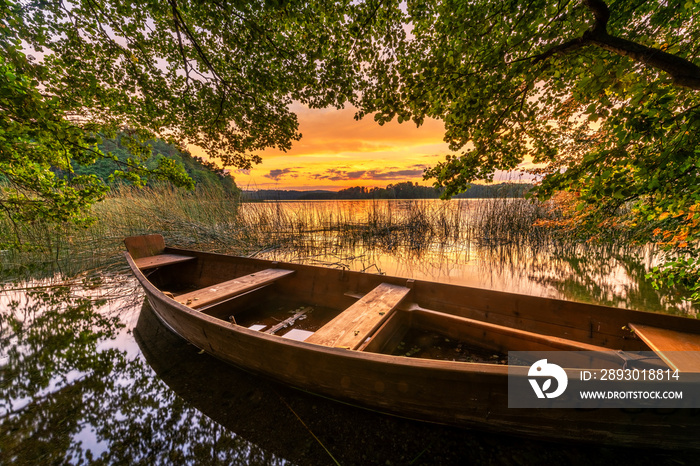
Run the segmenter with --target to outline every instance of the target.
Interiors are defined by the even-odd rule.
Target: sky
[[[328,190],[335,191],[352,186],[379,187],[409,180],[427,186],[433,183],[422,179],[425,168],[436,165],[450,152],[447,143],[443,142],[444,127],[441,121],[427,120],[420,128],[410,121],[399,125],[395,120],[380,127],[370,116],[358,121],[354,119],[355,109],[350,107],[343,109],[313,109],[297,104],[292,109],[298,117],[301,140],[293,142],[291,151],[284,152],[274,149],[258,152],[264,161],[248,171],[232,170],[237,185],[243,190],[273,189],[286,190]],[[513,179],[513,175],[502,174],[498,178]],[[202,155],[194,148],[190,148],[194,155]]]

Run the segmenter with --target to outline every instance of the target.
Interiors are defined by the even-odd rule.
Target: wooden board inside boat
[[[205,307],[226,299],[232,298],[245,293],[270,284],[286,276],[294,273],[294,270],[276,269],[264,269],[264,270],[254,273],[216,284],[216,285],[199,289],[179,295],[175,299],[180,303],[196,309]]]
[[[411,290],[405,287],[393,285],[386,283],[382,283],[376,287],[318,331],[305,341],[321,345],[341,347],[351,349],[356,349],[388,318],[391,313],[408,294]]]
[[[177,264],[188,261],[195,260],[195,257],[176,254],[159,254],[154,256],[148,256],[136,259],[135,262],[138,268],[142,270],[148,270],[169,265]]]
[[[700,373],[700,334],[693,334],[639,324],[630,323],[629,326],[655,352],[668,364],[671,369],[686,373]]]

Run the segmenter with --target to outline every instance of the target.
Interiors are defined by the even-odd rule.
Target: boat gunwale
[[[470,291],[478,294],[490,296],[502,296],[516,301],[520,299],[553,303],[563,305],[574,305],[600,312],[612,311],[629,313],[629,322],[648,323],[648,325],[656,325],[648,322],[658,319],[677,324],[683,330],[682,323],[695,322],[698,328],[696,333],[700,333],[700,318],[689,317],[657,312],[647,311],[569,300],[565,299],[531,295],[471,286],[448,283],[432,282],[432,281],[387,275],[381,275],[382,280],[392,282],[409,281],[414,282],[412,286],[421,285],[425,286],[432,285],[458,290]],[[183,254],[193,254],[204,257],[210,256],[230,260],[235,258],[262,264],[275,264],[275,267],[298,267],[317,270],[323,270],[329,268],[316,265],[294,263],[216,253],[191,250],[166,246],[164,253],[170,253],[175,252]],[[360,276],[373,275],[358,271],[342,270],[347,274]],[[551,323],[546,321],[528,317],[532,321],[536,322]],[[576,328],[580,327],[558,324],[563,327]],[[441,313],[448,315],[455,315],[448,312]],[[429,309],[436,312],[441,312],[435,309]],[[497,311],[487,311],[497,314]]]
[[[276,344],[324,354],[330,356],[356,359],[406,367],[474,373],[479,373],[508,376],[508,368],[522,367],[488,363],[415,358],[378,353],[359,351],[320,345],[314,343],[289,339],[263,333],[230,323],[182,304],[167,295],[150,282],[138,267],[130,253],[126,250],[125,255],[132,271],[146,291],[169,307],[181,313],[185,313],[197,319],[218,327],[225,332],[245,334],[250,337],[264,339]],[[577,305],[591,311],[602,312],[625,312],[629,322],[647,323],[651,325],[658,325],[655,320],[662,320],[666,323],[676,323],[672,327],[678,328],[688,321],[698,321],[687,317],[599,305],[554,298],[542,297],[453,284],[449,284],[384,275],[377,275],[377,281],[385,281],[392,283],[411,281],[413,286],[422,286],[437,285],[451,289],[469,291],[486,295],[498,295],[515,301],[522,299],[566,305]],[[210,258],[228,261],[241,261],[265,267],[269,265],[279,268],[315,270],[319,271],[328,269],[327,267],[293,263],[176,248],[166,247],[164,253],[188,254],[206,261]],[[166,318],[155,309],[155,313],[164,324],[180,337],[191,342],[168,323]],[[342,270],[347,274],[358,276],[373,275],[364,273]],[[575,325],[557,324],[564,328],[579,329]],[[431,309],[446,316],[455,316],[450,312],[443,312]],[[607,351],[616,352],[619,348],[606,347]],[[219,355],[201,348],[217,357],[226,357],[226,355]],[[532,318],[533,322],[550,322]]]
[[[424,359],[367,352],[325,346],[312,343],[284,338],[276,335],[271,335],[226,322],[220,319],[197,310],[189,308],[166,295],[154,285],[148,279],[136,266],[129,252],[125,252],[126,259],[137,279],[144,288],[146,293],[163,301],[170,307],[195,318],[217,326],[227,332],[244,334],[250,337],[264,339],[276,344],[325,354],[329,356],[364,360],[394,366],[398,365],[418,369],[442,370],[452,372],[482,373],[507,376],[509,365],[503,365],[484,363]],[[154,313],[171,331],[187,341],[191,341],[183,336],[169,324],[165,318],[154,308]],[[214,354],[203,348],[199,348],[216,357],[222,357],[222,355]],[[282,267],[286,263],[279,262]],[[231,257],[222,254],[220,256]],[[323,268],[316,266],[308,266],[312,267]],[[291,264],[297,266],[301,264]]]

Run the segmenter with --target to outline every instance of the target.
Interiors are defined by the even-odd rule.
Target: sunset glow
[[[432,182],[423,180],[423,171],[443,160],[450,151],[447,143],[443,142],[444,127],[441,121],[427,120],[420,128],[410,121],[399,125],[395,120],[381,126],[369,116],[357,122],[354,118],[355,108],[335,109],[312,109],[296,104],[292,109],[298,116],[302,139],[293,143],[291,150],[287,152],[271,149],[260,152],[263,162],[249,171],[231,170],[238,186],[245,190],[271,189],[288,190],[328,190],[335,191],[352,186],[383,187],[389,184],[410,181],[429,186]],[[525,181],[531,179],[523,174],[497,173],[496,180],[518,180]],[[191,147],[192,154],[200,156],[204,155],[197,147]]]
[[[353,118],[354,108],[313,110],[297,105],[294,109],[298,116],[302,139],[293,143],[292,149],[286,153],[278,150],[267,150],[260,153],[263,162],[248,172],[234,171],[237,184],[243,189],[285,189],[302,190],[321,189],[334,191],[352,186],[380,186],[405,181],[413,181],[425,185],[431,184],[422,180],[423,170],[441,160],[448,151],[447,144],[443,142],[443,124],[431,119],[418,128],[411,122],[399,125],[395,120],[380,127],[370,116],[358,122]]]

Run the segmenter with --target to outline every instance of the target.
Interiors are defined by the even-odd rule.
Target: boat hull
[[[628,411],[616,409],[581,410],[569,409],[508,409],[508,366],[417,359],[329,347],[283,338],[242,327],[190,308],[165,295],[141,272],[127,252],[127,259],[140,283],[155,314],[173,332],[211,355],[241,368],[303,390],[360,406],[400,416],[418,420],[542,438],[624,445],[653,445],[665,448],[700,448],[696,429],[700,426],[700,411],[692,409],[662,410],[649,409]],[[215,257],[224,267],[228,256],[199,254],[200,268],[206,260]],[[342,282],[339,271],[326,272]],[[283,266],[298,270],[304,266],[285,264]],[[392,281],[390,277],[381,277],[381,281]],[[249,267],[260,267],[257,262]]]

